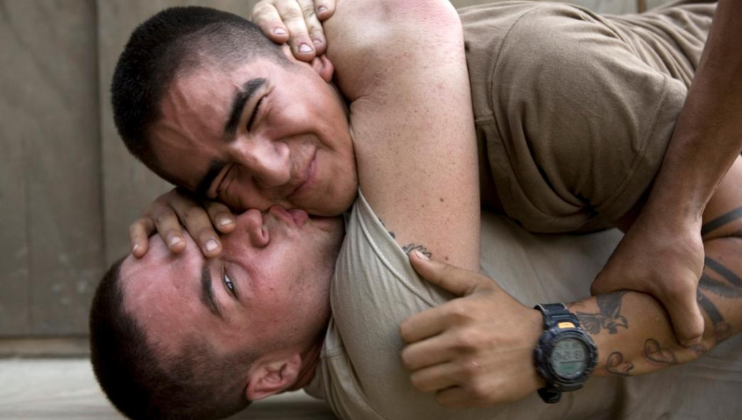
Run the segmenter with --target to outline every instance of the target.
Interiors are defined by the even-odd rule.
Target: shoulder
[[[446,52],[459,47],[463,39],[463,33],[459,16],[448,0],[407,0],[403,1],[381,0],[347,0],[338,2],[335,15],[324,24],[328,39],[332,40],[328,45],[327,55],[335,66],[340,88],[349,99],[354,100],[363,95],[379,81],[386,81],[403,69],[409,71],[445,56]]]

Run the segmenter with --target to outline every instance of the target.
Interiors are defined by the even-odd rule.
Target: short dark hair
[[[111,94],[115,125],[128,150],[148,167],[160,176],[174,182],[159,166],[152,149],[149,133],[152,126],[161,116],[160,109],[161,100],[175,77],[197,67],[204,57],[215,59],[221,67],[227,69],[243,63],[257,56],[273,59],[279,62],[288,63],[279,46],[268,39],[255,24],[239,16],[210,8],[192,6],[168,8],[156,14],[141,24],[134,30],[117,63],[111,86]]]
[[[119,411],[131,419],[166,420],[223,418],[242,410],[250,404],[244,393],[246,377],[237,372],[246,372],[254,357],[247,351],[232,355],[219,355],[204,341],[192,336],[177,355],[165,355],[152,340],[148,340],[147,333],[132,315],[124,309],[121,273],[122,260],[118,260],[107,272],[97,288],[90,315],[90,333],[91,359],[96,378],[110,401]]]

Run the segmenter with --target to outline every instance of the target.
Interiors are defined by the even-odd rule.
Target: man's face
[[[183,255],[173,256],[158,235],[151,239],[149,252],[141,259],[127,258],[121,268],[125,307],[143,326],[150,338],[165,346],[166,351],[176,354],[187,339],[201,336],[223,355],[252,348],[269,351],[277,346],[300,346],[312,344],[325,327],[329,317],[329,289],[335,262],[343,236],[342,221],[338,218],[308,218],[305,212],[298,210],[287,211],[279,207],[272,207],[266,214],[253,209],[236,217],[237,229],[223,238],[223,251],[218,258],[206,259],[190,236]]]
[[[290,208],[300,208],[317,215],[337,215],[349,208],[356,194],[357,180],[355,163],[346,112],[341,99],[332,85],[325,82],[311,66],[289,57],[291,64],[279,63],[269,59],[257,58],[231,71],[221,71],[216,64],[206,62],[184,75],[176,77],[160,104],[162,117],[151,129],[153,150],[162,169],[184,187],[226,204],[237,211],[253,208],[265,210],[275,203]]]

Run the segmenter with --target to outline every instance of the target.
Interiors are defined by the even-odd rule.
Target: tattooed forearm
[[[742,298],[742,288],[732,286],[709,276],[707,274],[703,274],[699,283],[699,288],[703,290],[721,297],[729,299],[737,299]]]
[[[705,260],[705,265],[720,275],[728,281],[733,285],[738,287],[742,287],[742,278],[740,277],[722,264],[712,258],[706,257]]]
[[[727,323],[714,303],[710,300],[699,290],[697,293],[697,298],[699,305],[706,313],[714,326],[714,330],[717,341],[722,341],[730,337],[732,330],[731,325]],[[703,284],[703,276],[701,281]]]
[[[412,244],[407,245],[402,247],[402,249],[404,253],[409,255],[409,253],[415,250],[419,251],[420,252],[427,257],[430,258],[432,257],[432,253],[429,251],[422,245],[412,243]]]
[[[604,327],[611,334],[617,334],[619,326],[628,329],[628,320],[620,314],[622,297],[627,292],[619,292],[606,295],[600,295],[596,297],[597,302],[600,312],[596,313],[577,312],[576,314],[583,328],[591,334],[599,334]]]
[[[613,352],[608,358],[606,365],[606,370],[610,373],[615,375],[624,376],[630,376],[632,368],[634,370],[634,365],[628,361],[624,361],[624,357],[622,353],[618,352]]]
[[[738,208],[718,217],[715,219],[710,221],[702,226],[701,235],[704,236],[722,227],[739,219],[742,219],[742,207]]]
[[[651,338],[646,341],[644,347],[644,356],[647,361],[657,366],[663,366],[661,367],[672,366],[678,364],[677,358],[672,350],[666,347],[662,347],[660,343],[656,340]]]

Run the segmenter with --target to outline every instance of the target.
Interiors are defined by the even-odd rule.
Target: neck
[[[296,381],[289,391],[293,391],[301,389],[308,385],[311,382],[315,375],[317,366],[319,365],[320,360],[320,356],[324,341],[324,339],[318,340],[302,354],[302,366]]]

